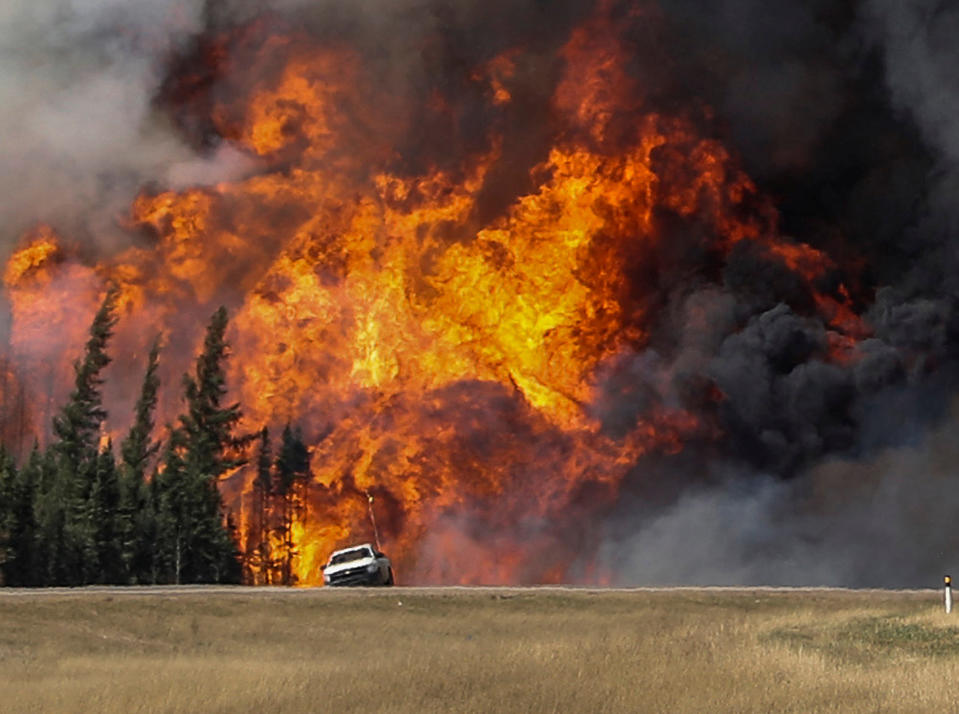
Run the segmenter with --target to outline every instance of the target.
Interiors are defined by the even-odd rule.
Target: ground
[[[7,712],[317,712],[329,711],[452,712],[901,712],[959,711],[959,613],[944,615],[937,591],[736,590],[682,589],[618,591],[547,589],[321,589],[169,588],[156,590],[0,591],[0,710]]]

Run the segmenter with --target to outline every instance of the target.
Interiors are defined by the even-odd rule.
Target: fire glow
[[[644,348],[656,305],[643,281],[666,235],[661,211],[697,224],[705,262],[720,260],[742,242],[751,242],[797,275],[814,297],[814,308],[830,328],[828,361],[845,362],[866,332],[841,284],[823,293],[818,282],[835,267],[822,252],[779,238],[774,212],[718,141],[702,136],[697,119],[645,109],[642,89],[624,68],[618,25],[601,9],[571,35],[562,51],[563,75],[551,97],[552,145],[502,211],[488,217],[480,198],[510,158],[497,126],[508,119],[524,50],[512,49],[467,72],[466,84],[492,118],[483,145],[452,147],[456,161],[418,171],[399,170],[401,136],[414,129],[389,117],[395,101],[372,81],[359,52],[326,45],[263,21],[211,42],[207,58],[233,86],[230,101],[208,98],[205,118],[221,137],[246,153],[256,169],[237,182],[180,191],[143,191],[125,220],[131,232],[145,237],[135,247],[95,263],[71,252],[69,239],[42,225],[27,234],[3,274],[14,317],[11,344],[29,398],[28,422],[47,424],[105,284],[120,286],[122,317],[112,349],[118,365],[132,373],[156,332],[167,335],[165,387],[171,391],[194,351],[205,315],[222,302],[232,305],[230,384],[250,430],[299,423],[311,446],[312,479],[306,508],[294,528],[298,582],[320,583],[319,565],[333,549],[370,538],[366,493],[375,495],[380,529],[402,583],[526,583],[597,582],[605,577],[589,565],[599,537],[590,521],[616,501],[619,486],[646,453],[677,453],[689,438],[715,438],[713,423],[683,406],[656,402],[614,435],[596,417],[597,376],[625,352]],[[252,473],[242,470],[222,483],[224,498],[244,531],[249,519]],[[453,98],[435,91],[427,111],[440,123],[456,110]],[[172,111],[199,93],[185,81]],[[57,325],[56,344],[35,336]],[[160,422],[174,418],[176,405],[168,404]]]

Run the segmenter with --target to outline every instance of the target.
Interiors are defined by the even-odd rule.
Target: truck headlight
[[[378,568],[377,564],[373,563],[371,563],[371,564],[367,566],[367,572],[371,574],[377,572]]]

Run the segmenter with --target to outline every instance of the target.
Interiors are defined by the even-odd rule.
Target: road
[[[858,589],[827,587],[720,586],[593,587],[578,586],[398,586],[391,588],[342,588],[314,587],[292,588],[275,586],[163,585],[159,586],[92,586],[73,588],[0,588],[0,598],[107,595],[112,596],[140,596],[149,595],[162,596],[211,595],[317,597],[355,596],[360,594],[379,595],[390,593],[417,595],[502,595],[568,593],[572,592],[593,594],[642,592],[685,593],[699,592],[708,593],[845,593],[861,595],[872,592],[876,593],[912,595],[927,595],[940,590],[931,588],[921,589]]]

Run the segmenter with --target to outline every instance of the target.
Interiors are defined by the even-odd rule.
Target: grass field
[[[959,711],[959,617],[942,614],[937,593],[821,591],[709,591],[420,590],[399,588],[391,590],[252,591],[158,594],[104,592],[0,594],[0,712],[322,712],[329,711],[452,712],[878,712]]]

